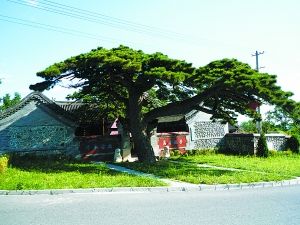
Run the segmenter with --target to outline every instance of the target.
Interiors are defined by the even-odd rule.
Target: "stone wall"
[[[201,139],[195,140],[194,143],[194,148],[197,149],[210,149],[222,146],[223,144],[223,138],[203,138]]]
[[[48,153],[60,152],[68,154],[79,154],[79,143],[75,136],[74,127],[66,123],[40,102],[36,101],[31,101],[11,115],[0,118],[0,152],[50,152]]]
[[[190,144],[189,149],[207,149],[219,147],[223,145],[223,138],[226,132],[226,124],[223,124],[219,122],[205,121],[195,121],[194,123],[190,124],[189,123],[190,130],[190,134],[189,136],[190,140]]]
[[[252,134],[226,134],[224,138],[224,151],[226,152],[235,154],[252,155],[255,153],[254,135]]]
[[[259,137],[259,134],[226,134],[224,140],[224,151],[225,151],[236,154],[248,154],[252,155],[256,153],[257,145]],[[282,151],[286,149],[286,144],[289,137],[283,134],[265,134],[269,150],[271,150]]]
[[[266,139],[268,146],[269,150],[273,150],[280,151],[286,150],[287,146],[287,141],[289,137],[283,134],[266,134]],[[255,148],[257,147],[257,143],[260,135],[256,134],[254,135],[255,139],[254,144],[255,142]]]
[[[224,132],[224,124],[222,124],[218,122],[205,121],[201,121],[199,122],[195,122],[193,126],[194,126],[194,132],[195,140],[204,138],[208,138],[223,137],[225,133]]]

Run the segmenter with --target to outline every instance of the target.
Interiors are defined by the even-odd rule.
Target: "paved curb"
[[[296,178],[296,179],[280,181],[276,182],[264,182],[250,183],[236,184],[208,185],[204,185],[184,187],[185,186],[179,187],[131,187],[109,188],[100,188],[78,189],[63,189],[41,190],[0,190],[0,195],[34,195],[41,194],[50,195],[69,194],[92,193],[98,193],[102,194],[113,193],[155,193],[178,192],[206,191],[215,191],[234,190],[238,190],[258,188],[264,188],[279,187],[300,185],[300,178]]]

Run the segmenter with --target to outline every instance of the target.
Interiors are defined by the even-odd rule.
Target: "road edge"
[[[279,187],[300,185],[300,176],[299,178],[288,180],[268,182],[243,183],[239,184],[227,184],[207,185],[203,184],[195,186],[191,186],[171,187],[168,186],[164,187],[123,187],[101,188],[97,188],[75,189],[58,189],[36,190],[0,190],[0,195],[34,195],[38,194],[55,195],[63,194],[96,193],[131,193],[155,193],[159,192],[163,193],[170,192],[180,192],[203,191],[211,191],[234,190],[238,190],[260,188],[264,188]]]

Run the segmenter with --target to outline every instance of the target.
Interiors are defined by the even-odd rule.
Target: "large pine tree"
[[[158,117],[186,113],[194,109],[212,114],[212,119],[217,118],[226,121],[232,121],[236,119],[238,113],[245,114],[255,117],[259,116],[254,111],[249,109],[249,103],[254,102],[260,102],[264,101],[278,106],[293,116],[300,112],[295,111],[297,103],[290,99],[292,93],[282,91],[280,87],[276,85],[276,76],[257,72],[248,65],[235,59],[224,59],[212,62],[203,67],[195,68],[191,64],[181,60],[172,59],[161,53],[148,54],[123,46],[111,49],[99,48],[86,53],[76,56],[50,66],[43,71],[37,73],[38,76],[46,80],[30,86],[31,89],[41,91],[53,87],[62,80],[75,78],[80,79],[75,86],[79,89],[76,97],[97,96],[99,105],[105,104],[119,106],[129,123],[129,128],[140,160],[146,162],[154,162],[155,158],[147,133],[149,126],[155,124]]]

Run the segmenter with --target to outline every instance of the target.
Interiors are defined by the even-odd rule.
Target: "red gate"
[[[174,149],[185,150],[187,143],[186,135],[170,133],[165,133],[160,136],[158,136],[158,141],[159,149],[162,150],[166,145],[167,147],[168,145],[169,149]]]

